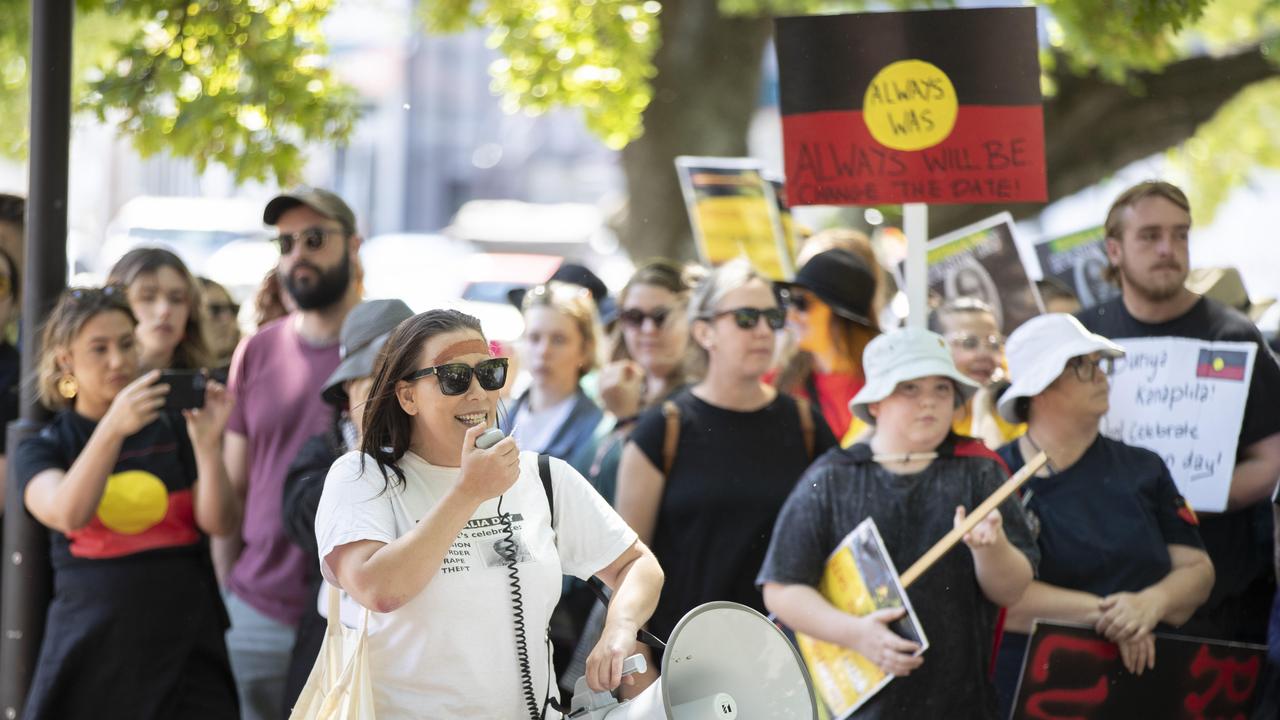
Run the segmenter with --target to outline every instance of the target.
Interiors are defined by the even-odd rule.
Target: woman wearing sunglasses
[[[786,322],[771,285],[742,259],[718,267],[695,289],[688,311],[693,342],[706,371],[696,384],[676,394],[672,400],[643,413],[624,449],[619,469],[617,506],[623,517],[652,548],[668,579],[649,629],[660,638],[667,638],[678,620],[697,605],[714,600],[735,601],[765,612],[761,593],[754,585],[754,574],[761,565],[778,511],[810,461],[835,445],[835,439],[813,405],[804,411],[795,400],[761,381],[773,358],[776,336]],[[667,457],[668,437],[675,441],[674,453]],[[678,422],[678,432],[668,433],[668,422]]]
[[[226,288],[212,279],[199,276],[198,280],[202,287],[207,332],[212,358],[212,367],[222,369],[229,368],[232,356],[241,336],[238,320],[240,305],[236,303]]]
[[[880,333],[874,306],[878,285],[873,269],[860,255],[843,249],[831,249],[815,255],[800,268],[793,282],[777,284],[787,306],[787,322],[797,341],[799,351],[779,372],[773,382],[782,391],[806,398],[820,406],[824,418],[837,438],[851,440],[868,426],[854,419],[848,404],[866,382],[860,361],[866,344]]]
[[[158,370],[140,376],[134,319],[121,289],[73,289],[63,294],[44,327],[38,373],[40,402],[58,412],[38,436],[25,440],[16,450],[14,469],[28,510],[48,528],[54,590],[24,719],[74,720],[109,716],[160,720],[168,718],[238,719],[237,697],[224,639],[227,620],[209,558],[207,535],[229,534],[238,527],[240,509],[221,462],[222,434],[232,405],[222,386],[211,380],[206,387],[204,408],[179,415],[163,409],[169,386],[157,383]]]
[[[1139,674],[1157,662],[1152,631],[1179,626],[1208,598],[1215,572],[1198,534],[1196,517],[1178,491],[1163,460],[1153,452],[1101,436],[1099,422],[1109,409],[1108,371],[1124,350],[1105,338],[1087,331],[1073,316],[1050,313],[1029,320],[1012,333],[1006,346],[1012,385],[999,400],[998,409],[1008,422],[1027,422],[1027,433],[998,451],[1014,471],[1042,449],[1051,460],[1048,467],[1025,484],[1021,498],[1041,555],[1037,576],[1017,603],[1009,608],[996,663],[996,684],[1004,718],[1012,703],[1033,619],[1042,618],[1092,625],[1100,634],[1117,643],[1126,669]]]
[[[130,306],[138,321],[137,328],[139,357],[143,368],[196,370],[213,366],[213,358],[205,333],[205,318],[201,288],[182,260],[172,252],[159,248],[138,248],[128,252],[115,263],[108,276],[108,285],[120,285],[125,289]]]
[[[589,468],[584,474],[611,503],[615,495],[617,468],[624,443],[641,412],[666,399],[686,384],[690,358],[690,349],[687,310],[691,289],[696,283],[696,270],[665,260],[654,260],[637,269],[619,295],[619,310],[612,340],[613,358],[599,373],[599,394],[605,410],[613,417],[613,424],[607,435],[581,449],[571,461],[575,466]]]
[[[455,310],[435,310],[406,319],[389,337],[377,361],[364,416],[361,452],[341,456],[328,473],[315,520],[322,574],[372,613],[368,624],[369,663],[379,720],[431,717],[538,718],[560,716],[546,702],[555,695],[546,627],[560,593],[562,575],[597,576],[615,590],[603,636],[588,662],[587,679],[594,690],[618,687],[622,660],[634,650],[636,632],[656,604],[663,577],[654,558],[621,519],[575,470],[560,460],[549,461],[555,518],[551,517],[535,453],[521,451],[510,436],[483,450],[475,442],[496,417],[499,390],[506,383],[507,359],[491,357],[478,321]],[[343,621],[354,626],[360,615],[344,607]]]

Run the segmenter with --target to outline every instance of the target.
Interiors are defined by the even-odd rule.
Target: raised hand
[[[639,364],[631,360],[619,360],[606,365],[601,369],[599,377],[599,393],[605,409],[618,418],[631,418],[639,412],[642,400],[644,372]]]
[[[137,432],[157,418],[170,388],[168,384],[156,384],[161,374],[158,369],[146,373],[122,389],[112,401],[102,421],[103,426],[109,428],[123,437],[127,437]]]
[[[496,497],[507,491],[515,483],[519,473],[519,450],[514,440],[509,435],[488,449],[480,449],[475,446],[476,439],[487,429],[482,423],[468,428],[463,445],[458,489],[477,503]]]
[[[235,400],[227,391],[225,386],[212,379],[207,379],[205,387],[205,400],[203,408],[183,410],[183,414],[193,445],[203,448],[214,448],[219,446]]]
[[[963,541],[972,549],[978,549],[991,547],[1001,542],[1004,538],[1002,523],[1002,517],[998,510],[992,510],[986,517],[962,537]],[[966,519],[966,512],[963,506],[957,506],[954,519],[953,527],[957,527]]]

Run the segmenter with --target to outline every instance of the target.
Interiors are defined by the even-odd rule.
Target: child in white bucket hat
[[[1022,489],[1022,502],[1036,532],[1041,558],[1038,575],[1021,600],[1009,608],[995,666],[995,679],[1004,717],[1008,717],[1024,661],[1032,622],[1037,618],[1090,625],[1117,645],[1125,668],[1139,674],[1156,663],[1153,630],[1168,630],[1185,622],[1209,595],[1215,573],[1197,530],[1198,520],[1179,492],[1163,460],[1156,453],[1102,436],[1100,421],[1108,410],[1110,364],[1125,353],[1122,347],[1090,331],[1069,314],[1048,314],[1030,319],[1011,334],[1006,347],[1012,383],[997,406],[1005,419],[1028,422],[1027,433],[998,451],[1014,471],[1042,450],[1050,456],[1049,470],[1029,479]],[[1199,634],[1190,625],[1182,634]]]
[[[912,604],[931,645],[926,655],[890,628],[905,612],[891,606],[861,617],[838,611],[817,590],[829,555],[863,519],[873,518],[896,568],[907,568],[1008,478],[1002,461],[979,442],[950,432],[954,410],[976,386],[956,369],[943,337],[923,329],[904,328],[880,336],[869,342],[862,359],[868,382],[850,403],[853,414],[876,426],[870,441],[825,454],[804,474],[781,511],[758,582],[763,587],[766,606],[796,631],[855,650],[896,678],[857,710],[857,718],[996,718],[996,693],[987,676],[999,606],[1016,603],[1031,580],[1038,553],[1017,500],[1008,500],[964,538],[969,550],[953,549],[908,589]]]

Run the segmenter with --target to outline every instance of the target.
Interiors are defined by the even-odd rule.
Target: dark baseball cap
[[[285,193],[278,195],[268,202],[264,210],[263,219],[265,224],[273,226],[277,224],[281,216],[288,210],[301,205],[305,205],[321,215],[341,223],[348,234],[356,234],[356,222],[354,213],[346,203],[337,195],[327,190],[308,186],[299,186]]]
[[[347,381],[372,375],[376,358],[392,331],[403,321],[413,316],[412,310],[400,299],[378,299],[363,302],[350,310],[340,330],[340,364],[326,382],[322,391],[322,398],[334,405],[346,403],[346,395],[342,385]]]
[[[609,295],[607,286],[597,275],[584,265],[571,262],[564,262],[547,281],[557,281],[580,286],[587,289],[595,302],[602,323],[607,325],[616,316],[616,304]],[[508,301],[518,309],[523,309],[523,300],[529,288],[514,288],[508,292]]]

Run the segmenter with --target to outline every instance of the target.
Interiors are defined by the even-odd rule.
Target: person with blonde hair
[[[499,418],[501,428],[513,436],[523,448],[567,460],[583,445],[587,444],[603,417],[603,412],[583,390],[580,380],[598,366],[600,329],[596,307],[589,290],[581,286],[552,281],[528,290],[522,301],[525,329],[520,344],[523,366],[532,378],[529,388],[516,400],[505,418]]]
[[[232,405],[223,385],[211,380],[206,385],[203,408],[177,413],[164,408],[169,386],[159,383],[159,369],[138,376],[140,366],[134,319],[121,287],[75,288],[62,293],[43,330],[37,389],[42,404],[58,413],[38,435],[23,441],[15,451],[14,470],[27,510],[48,529],[54,591],[24,715],[29,720],[75,720],[110,716],[160,720],[166,718],[238,719],[235,687],[223,635],[228,620],[208,558],[207,536],[233,533],[241,511],[221,460],[223,432]]]

